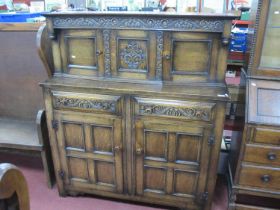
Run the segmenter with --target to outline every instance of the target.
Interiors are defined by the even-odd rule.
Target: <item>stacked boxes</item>
[[[246,45],[248,29],[247,28],[243,28],[235,27],[232,31],[231,35],[230,50],[231,51],[237,51],[245,53],[246,51]]]

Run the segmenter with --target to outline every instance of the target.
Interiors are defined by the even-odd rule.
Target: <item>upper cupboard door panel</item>
[[[61,38],[61,46],[60,44],[62,63],[63,73],[75,74],[78,75],[88,75],[95,76],[103,74],[103,46],[102,35],[99,34],[100,32],[96,30],[63,30]]]
[[[136,79],[154,79],[156,75],[155,71],[156,59],[156,36],[155,32],[143,31],[121,30],[111,31],[110,48],[111,46],[111,73],[113,77],[127,78]]]
[[[203,33],[193,33],[175,32],[170,33],[165,33],[164,36],[163,64],[163,74],[164,80],[179,81],[189,80],[190,81],[198,81],[202,82],[216,79],[217,62],[219,45],[220,45],[219,40],[217,34]]]

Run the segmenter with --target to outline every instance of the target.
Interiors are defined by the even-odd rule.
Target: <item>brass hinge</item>
[[[52,127],[56,132],[58,129],[58,121],[56,120],[52,120]]]
[[[215,144],[215,137],[214,136],[210,136],[208,140],[208,144],[211,146]]]
[[[59,173],[60,178],[63,180],[65,176],[65,172],[62,170],[60,170]]]

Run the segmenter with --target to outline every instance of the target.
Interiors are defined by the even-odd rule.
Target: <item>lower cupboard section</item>
[[[135,121],[135,143],[132,151],[124,142],[123,119],[119,116],[94,115],[87,113],[78,113],[55,111],[56,134],[59,151],[61,167],[60,175],[63,181],[63,186],[66,193],[76,192],[81,193],[91,193],[99,195],[146,202],[150,202],[167,205],[176,206],[189,209],[201,209],[207,201],[207,196],[206,187],[208,176],[208,168],[211,152],[212,126],[192,126],[188,123],[181,123],[178,125],[156,120],[149,121],[144,118],[140,118]],[[135,162],[134,193],[128,194],[124,187],[124,180],[129,177],[125,171],[124,157],[129,153],[130,150],[133,155],[133,161]]]

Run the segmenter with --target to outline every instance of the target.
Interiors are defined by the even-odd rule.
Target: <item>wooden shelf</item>
[[[11,119],[4,118],[0,118],[0,148],[9,148],[27,150],[25,149],[32,150],[42,150],[42,145],[39,144],[39,139],[37,133],[36,121],[22,121]]]
[[[234,20],[233,19],[232,24],[237,25],[249,25],[254,23],[252,21],[240,20]]]
[[[228,62],[227,65],[237,66],[241,66],[241,67],[245,64],[241,63],[234,63]]]

